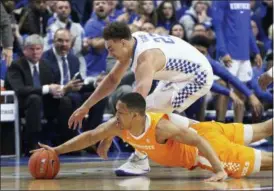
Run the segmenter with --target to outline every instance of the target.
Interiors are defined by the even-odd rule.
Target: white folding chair
[[[20,158],[20,134],[19,115],[19,110],[18,99],[14,91],[1,91],[0,94],[0,96],[4,96],[5,98],[5,102],[1,104],[1,114],[0,121],[1,123],[8,122],[14,122],[15,143],[15,154],[16,158]],[[13,103],[7,103],[7,101],[6,101],[8,96],[13,96]],[[1,158],[6,157],[1,155]]]

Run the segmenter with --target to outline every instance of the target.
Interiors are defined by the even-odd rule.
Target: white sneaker
[[[115,174],[118,176],[137,176],[146,174],[151,171],[150,170],[149,161],[147,155],[144,159],[140,159],[135,153],[132,153],[127,162],[115,170]]]

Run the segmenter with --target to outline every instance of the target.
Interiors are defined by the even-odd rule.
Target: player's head
[[[204,35],[197,35],[193,36],[190,40],[190,44],[191,44],[201,52],[202,54],[207,55],[208,51],[208,47],[209,48],[211,44],[211,40],[207,37]]]
[[[130,46],[132,46],[130,42],[132,39],[131,31],[129,27],[126,23],[122,22],[114,22],[105,27],[103,34],[104,40],[105,38],[105,43],[106,47],[111,55],[117,59],[121,59],[122,58],[126,55],[129,55],[129,51],[133,48]]]
[[[123,129],[130,129],[131,125],[139,121],[137,120],[142,120],[145,116],[146,104],[145,100],[142,95],[141,95],[138,93],[128,93],[120,98],[117,103],[116,106],[117,111],[116,112],[116,117],[118,125]]]

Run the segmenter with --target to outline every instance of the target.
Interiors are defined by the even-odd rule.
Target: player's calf
[[[261,154],[261,165],[260,170],[272,170],[273,168],[273,153],[271,152],[266,152],[262,151]]]

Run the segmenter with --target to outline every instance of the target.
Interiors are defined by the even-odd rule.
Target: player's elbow
[[[144,97],[146,97],[148,94],[151,87],[150,86],[148,83],[138,83],[136,86],[135,91],[139,93]]]

